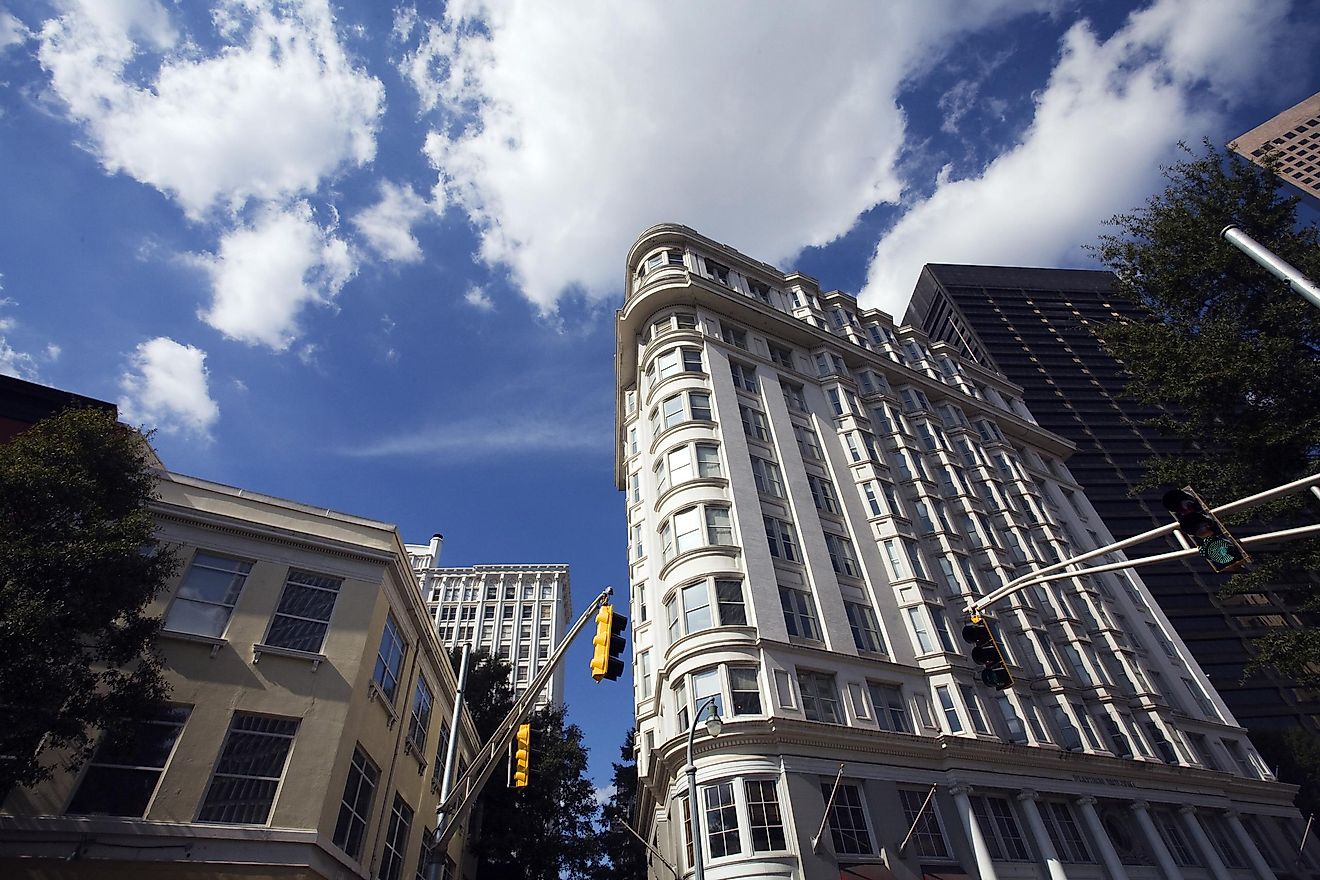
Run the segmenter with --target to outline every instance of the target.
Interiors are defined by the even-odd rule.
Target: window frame
[[[240,599],[254,565],[253,561],[196,548],[190,560],[189,565],[173,594],[170,604],[163,616],[162,631],[195,635],[205,638],[224,639],[235,608]],[[171,626],[171,618],[181,603],[187,603],[185,607],[200,606],[224,609],[224,616],[216,632],[203,632],[196,628],[184,628],[180,626]],[[197,595],[185,595],[192,573],[200,569],[204,571],[230,574],[231,578],[223,596],[218,600],[202,597],[200,589]],[[234,563],[237,567],[233,571],[198,561],[204,557],[210,560]]]
[[[290,568],[286,574],[279,600],[268,624],[261,645],[310,654],[320,654],[327,638],[339,592],[344,583],[343,579],[294,568]],[[313,590],[332,594],[324,619],[297,614],[284,610],[290,603],[290,585],[302,590]],[[320,636],[314,648],[306,640],[306,635],[298,637],[295,630],[291,630],[291,637],[279,632],[282,620],[299,622],[320,628]],[[304,578],[308,581],[298,581],[294,578]],[[333,581],[333,588],[327,585]],[[285,640],[277,642],[276,637]]]
[[[300,719],[236,711],[232,715],[218,756],[199,806],[196,821],[220,824],[268,826],[278,800],[300,725]],[[230,747],[242,748],[239,737],[245,735],[263,737],[283,743],[274,747],[284,753],[278,758],[279,774],[274,776],[224,771],[227,760],[238,761],[238,757],[229,755]],[[236,805],[226,803],[217,782],[222,778],[250,781],[259,779],[269,784],[269,799],[265,802],[265,816],[259,821],[220,817],[232,815]],[[281,726],[288,732],[274,729],[258,729],[263,723],[270,728]],[[249,795],[245,807],[250,808],[256,801]],[[212,803],[212,792],[217,793],[217,803]],[[239,724],[250,724],[254,727],[240,727]]]

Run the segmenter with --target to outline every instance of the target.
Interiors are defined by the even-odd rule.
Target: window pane
[[[149,719],[134,724],[133,742],[118,745],[104,738],[96,750],[67,813],[79,815],[110,815],[143,818],[162,774],[163,769],[190,711],[186,706],[167,709]]]
[[[378,770],[359,746],[353,755],[333,838],[334,843],[354,859],[360,859],[366,827],[370,817],[370,809],[379,775]]]
[[[273,718],[235,713],[228,735],[199,816],[200,821],[258,824],[267,823],[274,798],[298,724],[298,720]]]
[[[704,791],[705,821],[710,853],[712,859],[739,853],[741,849],[732,782],[727,782],[705,787]]]
[[[760,714],[762,710],[758,683],[757,670],[753,667],[739,667],[729,666],[728,673],[733,705],[733,711],[734,715],[749,714]]]
[[[776,784],[772,781],[749,781],[744,784],[748,808],[753,852],[785,849],[786,845],[783,825],[777,798]]]
[[[715,585],[719,614],[720,626],[741,626],[747,624],[741,581],[733,580],[716,580]]]

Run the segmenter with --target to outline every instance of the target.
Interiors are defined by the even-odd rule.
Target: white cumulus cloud
[[[437,204],[458,207],[480,234],[480,258],[507,268],[516,286],[545,313],[569,290],[600,299],[618,288],[621,255],[639,232],[658,221],[678,220],[769,261],[787,260],[807,245],[824,245],[848,231],[862,212],[901,195],[896,161],[906,122],[895,98],[905,80],[935,65],[962,35],[1051,4],[990,0],[975,2],[779,4],[771,15],[757,2],[701,4],[652,1],[623,4],[517,2],[452,4],[438,22],[408,12],[396,19],[395,38],[412,41],[401,62],[401,73],[414,84],[422,111],[433,108],[438,123],[426,139],[425,153],[437,171]],[[674,22],[698,19],[702,24],[676,32]]]
[[[212,303],[199,315],[204,321],[227,336],[246,343],[264,345],[276,351],[285,351],[299,334],[298,317],[306,305],[329,304],[356,271],[356,263],[345,242],[334,235],[334,229],[318,226],[309,203],[299,202],[287,208],[265,207],[253,222],[222,235],[216,254],[193,255],[190,260],[208,273],[212,289]]]
[[[6,11],[0,9],[0,52],[12,46],[20,45],[32,37],[32,33],[17,17]]]
[[[121,399],[119,403],[122,417],[127,422],[161,430],[166,433],[186,433],[208,440],[211,429],[219,418],[219,407],[210,396],[205,352],[195,347],[181,344],[167,337],[157,337],[139,345],[128,357],[128,368],[120,377]]]
[[[468,304],[479,310],[489,312],[494,310],[494,303],[486,292],[481,286],[473,285],[467,291],[464,296],[464,301]]]
[[[1137,205],[1158,186],[1160,162],[1173,156],[1177,142],[1214,131],[1224,104],[1257,85],[1267,58],[1282,56],[1287,0],[1160,0],[1132,14],[1120,30],[1102,42],[1084,21],[1072,26],[1063,39],[1060,59],[1036,102],[1034,119],[1017,146],[996,158],[978,175],[954,180],[946,171],[929,197],[915,203],[878,243],[860,300],[901,318],[922,266],[929,262],[1043,266],[1080,262],[1079,245],[1094,241],[1103,219]]]
[[[70,117],[84,126],[90,148],[108,171],[125,173],[168,194],[195,220],[214,207],[238,209],[249,200],[283,199],[315,190],[321,180],[344,166],[363,165],[374,157],[376,130],[383,103],[382,83],[353,65],[338,41],[328,0],[277,3],[272,0],[221,0],[212,16],[226,45],[213,55],[199,55],[196,45],[177,33],[164,6],[155,0],[64,0],[62,14],[41,26],[39,58]]]
[[[420,244],[411,232],[413,225],[431,212],[427,202],[410,187],[383,181],[380,185],[380,199],[376,204],[364,210],[351,221],[367,241],[371,248],[385,260],[404,263],[414,263],[423,259]]]

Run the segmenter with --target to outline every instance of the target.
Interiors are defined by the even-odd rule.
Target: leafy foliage
[[[76,769],[91,755],[97,728],[121,740],[130,734],[132,722],[168,696],[154,642],[161,621],[143,613],[177,566],[171,551],[153,546],[153,519],[147,507],[155,492],[144,439],[99,410],[74,408],[41,421],[0,448],[0,645],[7,647],[0,655],[0,756],[0,791],[12,784],[32,785],[51,776],[56,766]],[[54,765],[41,759],[58,754]]]
[[[635,743],[637,731],[635,727],[630,729],[620,750],[622,762],[613,762],[613,793],[602,809],[601,845],[605,859],[599,867],[596,876],[597,880],[643,880],[647,872],[647,852],[641,841],[621,825],[633,825],[633,810],[637,794],[638,770],[635,759]]]
[[[1276,176],[1233,154],[1225,155],[1206,142],[1203,156],[1192,155],[1164,170],[1169,185],[1140,209],[1111,219],[1116,232],[1102,236],[1095,252],[1118,276],[1121,289],[1147,313],[1144,321],[1111,323],[1097,330],[1107,349],[1123,363],[1131,376],[1129,391],[1140,400],[1164,408],[1155,423],[1170,435],[1185,438],[1197,454],[1153,458],[1147,464],[1146,486],[1193,484],[1208,499],[1228,499],[1254,493],[1317,471],[1320,460],[1320,311],[1218,236],[1222,228],[1233,222],[1312,278],[1320,277],[1320,232],[1314,224],[1297,228],[1297,199],[1280,195]],[[1231,594],[1285,589],[1308,611],[1320,611],[1320,592],[1310,572],[1320,568],[1320,542],[1303,541],[1254,552],[1256,569],[1230,578],[1225,591]],[[1320,685],[1320,635],[1312,625],[1274,632],[1257,642],[1257,664],[1272,664],[1304,682]],[[1306,496],[1297,495],[1251,513],[1278,521],[1315,522],[1316,513],[1306,509]]]
[[[1320,233],[1315,224],[1298,226],[1295,198],[1280,195],[1276,176],[1233,154],[1224,155],[1207,141],[1199,157],[1184,146],[1186,158],[1164,170],[1168,185],[1138,210],[1112,218],[1113,232],[1102,236],[1093,252],[1118,275],[1121,290],[1145,312],[1144,320],[1111,323],[1097,329],[1097,336],[1130,373],[1129,393],[1163,411],[1153,422],[1172,437],[1184,438],[1185,454],[1149,459],[1143,488],[1194,485],[1212,504],[1251,494],[1320,471],[1320,311],[1219,236],[1222,229],[1232,222],[1311,278],[1320,278]],[[1301,613],[1298,625],[1270,630],[1255,642],[1256,656],[1247,673],[1271,664],[1304,685],[1320,686],[1320,583],[1320,541],[1295,541],[1263,549],[1252,547],[1253,566],[1228,579],[1221,594],[1283,593]],[[1320,759],[1314,746],[1300,747],[1313,733],[1277,734],[1252,730],[1253,739],[1267,760],[1280,766],[1281,778],[1302,784],[1299,804],[1320,804]],[[1320,514],[1308,495],[1296,495],[1248,512],[1243,518],[1267,520],[1271,528],[1316,522]]]
[[[576,725],[567,723],[563,707],[548,707],[534,712],[530,719],[533,731],[529,787],[511,789],[497,770],[478,799],[480,816],[469,844],[478,857],[477,880],[554,880],[591,877],[599,849],[596,822],[599,812],[592,783],[587,774],[587,751],[582,742],[582,731]],[[513,706],[514,696],[509,683],[510,664],[482,650],[472,653],[465,698],[480,736],[488,738]]]

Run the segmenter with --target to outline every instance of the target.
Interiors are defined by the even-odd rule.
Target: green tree
[[[97,409],[71,409],[43,420],[0,448],[0,646],[0,781],[0,792],[13,784],[31,785],[50,777],[58,765],[75,770],[92,754],[98,728],[120,740],[131,735],[131,723],[168,697],[154,640],[161,622],[143,613],[177,566],[173,553],[153,544],[153,518],[147,507],[155,494],[145,439]]]
[[[1299,225],[1296,198],[1282,195],[1274,174],[1206,142],[1200,156],[1184,146],[1185,158],[1164,170],[1167,186],[1135,211],[1115,216],[1093,252],[1118,275],[1120,290],[1144,312],[1142,320],[1114,322],[1094,329],[1108,350],[1123,363],[1130,377],[1129,394],[1163,412],[1152,422],[1169,436],[1184,440],[1184,454],[1149,459],[1143,488],[1193,485],[1212,503],[1223,503],[1318,471],[1320,463],[1320,311],[1218,236],[1222,228],[1233,222],[1312,278],[1320,278],[1320,233],[1315,224]],[[1320,686],[1320,592],[1315,573],[1320,567],[1320,541],[1297,541],[1252,550],[1253,565],[1226,580],[1221,596],[1271,591],[1284,594],[1301,610],[1298,625],[1271,630],[1256,641],[1256,655],[1246,674],[1270,664],[1304,685]],[[1312,770],[1290,777],[1305,787],[1299,801],[1315,804],[1320,799],[1314,752],[1295,752],[1293,738],[1256,735],[1257,744],[1268,761],[1280,765],[1283,778],[1309,764]],[[1276,526],[1316,522],[1317,512],[1308,495],[1295,495],[1244,515]]]
[[[647,872],[647,851],[642,842],[622,825],[632,826],[638,783],[638,772],[635,755],[636,727],[630,729],[620,750],[622,761],[613,763],[613,791],[609,800],[602,808],[603,828],[600,837],[602,850],[606,860],[600,864],[597,875],[598,880],[643,880]]]
[[[599,809],[587,770],[587,751],[582,742],[582,730],[567,721],[563,707],[547,707],[534,712],[529,720],[533,729],[529,787],[515,790],[507,785],[505,775],[497,769],[477,800],[479,813],[469,843],[478,860],[477,880],[554,880],[591,877],[598,857],[597,820]],[[512,708],[514,698],[509,683],[510,664],[482,649],[471,656],[465,700],[480,736],[487,739]]]
[[[1207,142],[1203,156],[1192,155],[1164,170],[1169,185],[1141,208],[1108,221],[1117,231],[1102,236],[1095,252],[1118,276],[1120,289],[1144,310],[1145,320],[1107,324],[1097,331],[1108,350],[1122,362],[1130,375],[1129,393],[1165,411],[1154,423],[1172,437],[1182,438],[1198,454],[1157,457],[1147,461],[1146,486],[1195,485],[1206,498],[1225,500],[1259,491],[1317,471],[1320,456],[1320,311],[1219,237],[1221,228],[1233,222],[1312,277],[1320,277],[1320,232],[1314,224],[1297,227],[1297,198],[1280,195],[1276,176],[1233,154],[1224,155]],[[1309,573],[1320,568],[1320,542],[1308,541],[1253,552],[1257,564],[1227,582],[1228,593],[1256,592],[1267,584],[1292,590],[1310,611],[1320,611],[1315,581]],[[1272,664],[1307,683],[1320,685],[1320,630],[1307,626],[1273,632],[1258,641],[1258,664]],[[1257,512],[1277,520],[1314,519],[1300,494]]]

